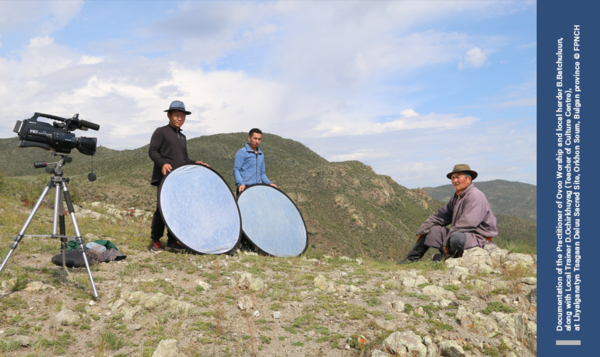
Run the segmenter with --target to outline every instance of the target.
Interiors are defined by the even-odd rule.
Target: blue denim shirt
[[[236,186],[258,184],[258,183],[271,184],[271,182],[267,177],[265,173],[265,169],[264,156],[259,147],[256,154],[247,143],[244,148],[242,148],[236,153],[233,172]]]

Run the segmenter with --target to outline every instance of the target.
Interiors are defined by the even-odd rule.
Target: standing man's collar
[[[170,123],[166,125],[174,131],[177,132],[182,132],[182,130],[180,127],[178,131],[177,128],[173,127]]]
[[[246,146],[247,151],[250,152],[254,153],[253,149],[250,147],[249,143],[246,143],[245,148]],[[262,151],[261,151],[260,147],[257,147],[257,153],[262,155]]]

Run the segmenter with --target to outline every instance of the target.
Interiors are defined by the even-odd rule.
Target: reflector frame
[[[219,254],[231,252],[238,244],[241,238],[242,230],[241,215],[234,196],[224,179],[214,169],[198,164],[181,166],[168,174],[160,184],[158,197],[160,212],[167,227],[181,244],[192,251],[203,254]]]
[[[248,185],[239,195],[237,201],[242,218],[242,230],[247,239],[262,252],[269,255],[282,257],[289,256],[297,256],[303,253],[308,247],[308,235],[305,223],[301,213],[293,201],[282,191],[272,186],[265,184]]]

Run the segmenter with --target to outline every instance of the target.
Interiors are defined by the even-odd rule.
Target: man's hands
[[[243,184],[238,187],[240,193],[244,191],[246,187],[246,185],[243,185]],[[270,186],[272,186],[276,188],[278,188],[275,184],[271,183]]]
[[[419,242],[421,238],[425,237],[426,234],[418,234],[417,242]]]
[[[449,247],[443,247],[443,248],[445,255],[450,255],[450,252]]]
[[[161,171],[162,171],[162,175],[164,176],[168,173],[172,171],[172,167],[171,165],[167,163],[168,164],[164,164]],[[197,164],[199,164],[203,165],[207,167],[209,167],[211,166],[201,161],[196,161]]]

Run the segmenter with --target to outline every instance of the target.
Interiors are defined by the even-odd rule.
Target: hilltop
[[[432,198],[423,190],[403,187],[388,176],[376,174],[370,167],[358,161],[329,162],[299,142],[270,134],[265,134],[261,146],[266,158],[267,176],[294,200],[304,217],[308,228],[310,248],[326,254],[339,254],[354,257],[369,257],[380,260],[397,260],[412,246],[418,225],[445,203]],[[70,188],[75,194],[75,199],[81,201],[99,201],[115,205],[120,208],[154,209],[156,200],[156,189],[149,184],[153,164],[147,155],[148,145],[137,149],[119,151],[100,147],[93,159],[94,170],[99,178],[94,184],[87,181],[87,174],[91,169],[91,157],[82,155],[74,150],[71,156],[75,160],[64,169],[65,175],[71,178]],[[188,140],[188,152],[191,159],[204,161],[222,175],[233,191],[235,187],[232,172],[234,155],[246,142],[246,133],[234,133],[205,136]],[[33,168],[32,162],[42,160],[53,161],[48,153],[36,148],[18,149],[18,138],[0,140],[0,172],[27,181],[35,181],[40,187],[49,175]],[[535,246],[535,227],[524,225],[513,217],[499,217],[501,234],[497,240],[499,244],[518,246],[524,241],[527,251],[533,251]],[[34,190],[28,200],[36,199]]]

